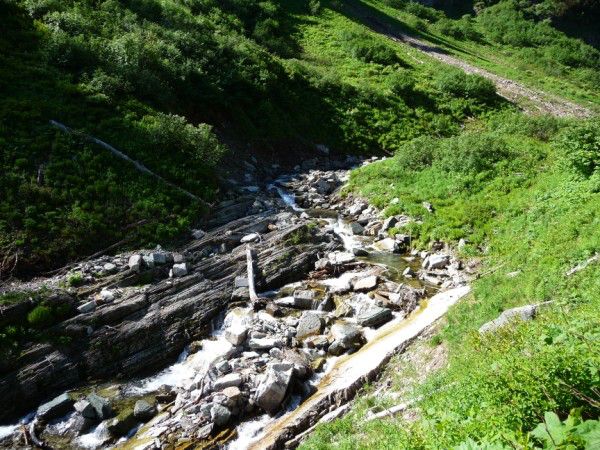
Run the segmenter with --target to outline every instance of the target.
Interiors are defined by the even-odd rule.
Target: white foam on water
[[[0,426],[0,440],[8,437],[13,435],[19,430],[20,426],[24,424],[28,424],[35,416],[35,411],[29,413],[18,420],[17,424],[6,425]]]
[[[260,416],[253,420],[240,424],[237,428],[237,438],[226,446],[227,450],[247,450],[251,444],[255,442],[257,438],[261,435],[266,425],[275,420],[267,414]]]
[[[285,204],[290,207],[295,211],[300,212],[305,210],[296,204],[295,196],[282,188],[274,184],[268,184],[268,190],[276,190],[278,194]]]
[[[75,441],[79,446],[88,449],[96,449],[104,445],[110,438],[110,434],[107,429],[108,421],[104,421],[95,427],[90,433],[84,434],[78,437]]]

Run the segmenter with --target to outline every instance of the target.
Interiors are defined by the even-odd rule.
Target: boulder
[[[143,260],[142,256],[138,254],[133,254],[135,255],[131,255],[128,261],[128,265],[131,270],[136,272],[140,272],[142,268],[143,264]]]
[[[393,316],[391,310],[387,308],[383,308],[378,306],[370,306],[363,309],[357,314],[356,319],[358,323],[362,326],[371,327],[377,327],[391,320]]]
[[[367,208],[368,205],[362,201],[358,200],[354,202],[354,204],[348,209],[348,213],[353,216],[357,216],[358,215]]]
[[[353,280],[352,285],[353,290],[358,292],[363,291],[368,291],[372,290],[377,286],[378,280],[377,275],[371,275],[364,277]]]
[[[225,339],[235,346],[240,345],[246,340],[248,332],[248,326],[241,324],[237,323],[226,329],[224,333]]]
[[[392,228],[398,223],[398,219],[394,216],[388,217],[390,218],[385,219],[381,228],[382,231],[386,232]]]
[[[321,258],[316,261],[315,266],[315,270],[326,270],[331,269],[332,265],[330,260],[326,258]]]
[[[307,337],[320,334],[324,326],[323,319],[318,315],[310,312],[306,312],[302,314],[297,327],[296,337],[301,340]]]
[[[278,410],[285,397],[292,379],[293,369],[292,367],[287,370],[277,370],[274,368],[270,368],[259,385],[256,392],[256,401],[259,406],[271,415],[274,415]]]
[[[74,409],[83,417],[89,419],[96,419],[97,417],[95,408],[91,404],[90,402],[84,399],[81,399],[74,404]]]
[[[402,274],[403,276],[408,278],[412,278],[416,276],[416,274],[412,268],[410,267],[406,267],[403,272]]]
[[[105,303],[109,303],[115,300],[115,296],[114,292],[104,288],[104,289],[101,290],[100,295],[100,299]]]
[[[188,270],[187,263],[183,262],[185,263],[178,263],[173,265],[170,271],[170,275],[172,278],[176,278],[185,276],[188,274]]]
[[[206,232],[202,230],[198,229],[194,229],[191,234],[194,239],[202,239],[206,234]]]
[[[113,273],[117,271],[117,266],[113,263],[107,263],[103,265],[103,268],[104,272],[109,273]]]
[[[163,265],[167,263],[167,254],[161,251],[157,251],[155,252],[154,252],[150,255],[155,265]]]
[[[241,392],[239,388],[235,386],[231,386],[224,389],[223,388],[222,394],[226,396],[228,405],[233,406],[237,405],[240,401],[242,397],[242,396]]]
[[[352,234],[357,235],[362,235],[364,232],[364,227],[360,224],[357,222],[352,222],[349,226],[352,233]]]
[[[136,419],[142,422],[147,422],[155,416],[157,412],[156,406],[155,406],[144,400],[137,400],[134,406],[133,414]]]
[[[234,282],[234,287],[237,288],[243,287],[245,288],[249,287],[248,278],[245,276],[236,276]]]
[[[97,418],[101,420],[105,420],[113,415],[113,412],[109,402],[107,399],[96,394],[91,394],[87,396],[87,400],[95,410]]]
[[[242,243],[247,243],[256,242],[260,241],[261,237],[258,233],[252,233],[242,237],[240,241]]]
[[[450,262],[450,256],[446,254],[434,254],[428,256],[423,262],[423,267],[429,270],[438,269],[442,269],[448,266]]]
[[[214,404],[211,408],[210,413],[211,419],[217,428],[218,427],[226,425],[229,421],[231,417],[231,411],[226,407],[222,405],[218,404]]]
[[[486,323],[480,327],[479,332],[482,333],[492,332],[506,325],[511,321],[516,320],[528,321],[534,319],[541,304],[533,304],[514,308],[503,311],[496,319]]]
[[[352,249],[352,251],[353,255],[359,257],[364,257],[369,256],[369,253],[365,249],[356,247]]]
[[[236,288],[233,292],[231,297],[233,301],[244,301],[248,300],[250,296],[249,292],[249,288],[245,287],[239,287],[241,288]]]
[[[72,421],[70,425],[70,431],[74,433],[75,435],[79,436],[86,433],[91,430],[92,427],[97,423],[96,420],[85,417],[79,414],[75,414]]]
[[[66,414],[72,410],[74,402],[71,398],[68,393],[63,393],[50,401],[39,406],[37,410],[36,414],[38,418],[46,421],[60,417]]]
[[[242,376],[238,373],[231,373],[218,378],[214,383],[213,388],[216,390],[222,390],[228,387],[236,386],[236,387],[241,385],[243,381]]]
[[[373,244],[375,248],[381,251],[390,252],[398,252],[400,247],[396,240],[392,238],[386,238],[376,242]]]

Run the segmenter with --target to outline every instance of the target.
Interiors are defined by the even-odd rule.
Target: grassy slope
[[[410,33],[428,40],[453,55],[496,74],[523,83],[528,86],[575,101],[596,111],[600,110],[600,95],[597,84],[598,77],[592,69],[575,70],[557,63],[550,68],[547,61],[542,61],[540,55],[544,54],[545,47],[541,46],[537,49],[530,49],[526,58],[520,48],[495,43],[485,38],[481,41],[465,39],[457,39],[450,35],[439,30],[433,21],[421,18],[401,7],[396,8],[381,0],[367,0],[362,3],[370,6],[373,12],[403,28]],[[477,21],[473,21],[475,30],[482,31],[482,27],[478,25]]]
[[[418,169],[419,157],[411,157],[408,145],[392,159],[355,171],[349,187],[384,207],[396,196],[401,204],[388,208],[388,213],[407,212],[422,216],[423,224],[410,230],[422,247],[431,239],[466,239],[469,243],[462,252],[482,259],[482,277],[474,283],[473,294],[450,311],[441,337],[450,347],[450,366],[430,379],[414,394],[431,393],[419,406],[422,416],[412,424],[397,419],[363,423],[366,407],[378,403],[377,398],[361,402],[351,415],[335,423],[321,427],[302,448],[452,448],[471,439],[484,445],[500,446],[528,448],[541,444],[527,435],[542,420],[544,411],[555,411],[563,420],[572,408],[581,408],[586,419],[599,417],[597,386],[600,382],[600,316],[600,265],[593,264],[572,276],[565,276],[566,271],[600,250],[600,238],[597,232],[600,214],[600,196],[596,179],[577,176],[565,161],[576,147],[573,141],[562,147],[557,144],[561,131],[575,125],[544,118],[530,119],[513,115],[499,115],[483,122],[473,123],[464,135],[444,141],[418,141],[420,150],[443,148],[432,164]],[[507,308],[550,300],[554,303],[538,319],[491,336],[480,337],[476,329]],[[485,136],[492,137],[496,144],[486,144],[478,159],[494,155],[495,162],[484,171],[468,173],[463,170],[477,145]],[[425,214],[420,203],[429,200],[436,209],[434,214]],[[499,158],[495,151],[502,140],[509,153]],[[507,277],[510,272],[519,272],[515,277]],[[443,149],[452,149],[450,157]],[[594,400],[584,400],[580,393]],[[584,448],[580,441],[574,448]]]

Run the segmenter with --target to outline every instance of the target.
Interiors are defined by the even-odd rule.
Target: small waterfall
[[[359,240],[355,236],[347,223],[340,217],[336,221],[332,219],[333,229],[334,233],[340,237],[343,243],[344,247],[348,252],[352,252],[353,249],[358,248],[362,246]]]
[[[290,207],[295,211],[300,212],[304,211],[304,209],[298,206],[295,199],[295,196],[287,191],[281,187],[275,184],[277,182],[268,185],[268,190],[276,190],[278,194],[285,204]]]

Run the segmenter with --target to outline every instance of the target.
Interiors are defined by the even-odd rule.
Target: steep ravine
[[[314,161],[315,169],[302,170],[253,190],[251,207],[246,196],[240,200],[250,214],[235,219],[237,202],[220,205],[230,222],[207,232],[195,231],[193,240],[177,252],[158,250],[128,254],[85,264],[108,272],[103,276],[83,265],[72,270],[82,272],[90,284],[77,289],[78,314],[57,326],[62,332],[78,331],[81,340],[67,349],[51,344],[31,345],[28,358],[20,357],[0,380],[0,388],[5,395],[33,410],[21,420],[27,427],[16,424],[0,428],[3,447],[26,447],[37,438],[51,448],[210,448],[225,444],[231,449],[274,448],[299,444],[294,438],[352,397],[366,381],[375,377],[391,355],[403,349],[468,291],[469,272],[441,242],[427,252],[416,252],[401,228],[415,218],[399,216],[383,220],[377,210],[362,200],[339,195],[349,173],[326,161]],[[250,302],[246,262],[250,248],[259,300]],[[175,363],[150,375],[136,376],[173,359],[185,347]],[[21,413],[18,402],[3,413],[4,420]],[[43,396],[64,393],[37,408],[33,407]]]

